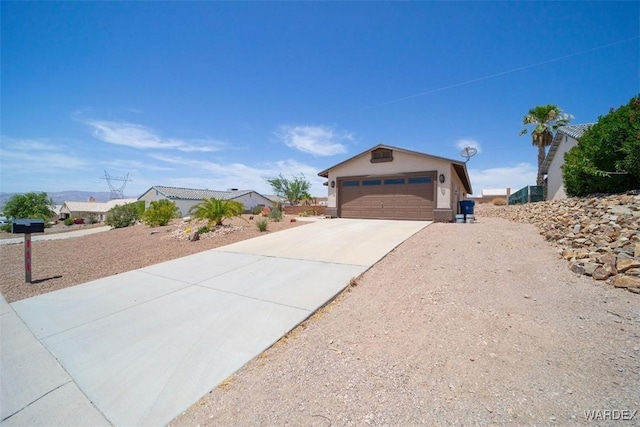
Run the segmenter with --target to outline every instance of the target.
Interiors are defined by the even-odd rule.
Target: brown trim
[[[393,150],[386,148],[381,147],[371,151],[371,156],[370,163],[390,162],[394,161],[393,160]],[[380,156],[376,155],[379,153],[383,155]]]

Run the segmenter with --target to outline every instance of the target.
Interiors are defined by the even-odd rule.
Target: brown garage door
[[[338,194],[339,210],[338,215],[343,218],[394,219],[427,220],[433,220],[434,188],[435,172],[426,172],[413,174],[376,177],[346,177],[338,179],[339,190]]]

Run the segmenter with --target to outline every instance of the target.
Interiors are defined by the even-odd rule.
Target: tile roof
[[[223,191],[203,189],[197,189],[162,186],[155,186],[151,188],[156,190],[168,199],[197,200],[202,200],[206,198],[212,198],[228,200],[243,196],[248,193],[258,193],[252,190],[245,190]]]
[[[583,135],[585,131],[589,129],[594,123],[590,123],[586,124],[570,125],[563,126],[558,128],[558,132],[565,134],[575,139],[579,139]]]
[[[542,173],[547,174],[551,163],[563,139],[564,134],[576,140],[579,140],[586,130],[590,128],[595,123],[589,123],[587,124],[569,125],[560,127],[558,128],[551,145],[542,165]]]
[[[112,208],[117,205],[122,205],[135,202],[138,200],[136,199],[114,199],[107,202],[78,202],[70,201],[64,202],[61,208],[65,205],[67,209],[72,212],[81,212],[106,213]]]

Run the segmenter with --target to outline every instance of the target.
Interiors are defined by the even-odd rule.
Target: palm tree
[[[216,226],[221,225],[225,219],[230,219],[234,217],[240,217],[244,209],[244,207],[242,203],[236,201],[211,198],[205,198],[202,202],[192,207],[189,212],[197,219],[207,219],[209,222],[209,227],[215,224]]]
[[[554,132],[561,126],[567,125],[573,117],[563,112],[558,106],[549,104],[537,106],[529,111],[527,115],[523,117],[523,125],[535,125],[531,132],[533,145],[538,147],[538,166],[536,184],[541,187],[544,183],[544,178],[542,172],[542,165],[544,161],[546,153],[546,147],[550,146],[553,140]],[[528,130],[526,127],[519,133],[522,135],[527,134]]]

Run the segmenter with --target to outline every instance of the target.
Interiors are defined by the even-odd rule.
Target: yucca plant
[[[266,219],[261,219],[256,221],[256,226],[260,232],[264,232],[268,230],[268,220]]]
[[[216,226],[222,225],[224,220],[236,217],[241,217],[244,210],[243,204],[239,202],[212,198],[206,198],[201,202],[190,209],[190,214],[199,219],[207,219],[209,228]]]

